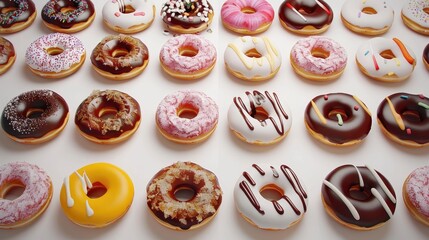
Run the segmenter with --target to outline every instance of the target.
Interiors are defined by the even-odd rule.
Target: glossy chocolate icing
[[[4,28],[8,28],[12,26],[13,24],[21,22],[24,22],[28,20],[28,18],[25,18],[20,21],[19,22],[17,18],[19,17],[26,12],[28,12],[28,16],[31,16],[35,11],[35,5],[33,1],[29,0],[0,0],[1,3],[2,1],[2,7],[0,7],[0,27]],[[7,9],[8,8],[16,8],[16,10],[5,13],[3,13],[3,9]]]
[[[14,56],[15,56],[15,51],[12,43],[6,39],[2,37],[0,37],[0,65],[8,63],[9,59],[10,58]],[[2,59],[3,58],[7,59],[3,64]]]
[[[428,65],[429,63],[429,43],[425,48],[423,52],[423,58]]]
[[[422,95],[416,95],[402,92],[393,94],[383,99],[378,108],[377,115],[379,121],[388,132],[402,140],[407,140],[422,144],[429,143],[429,109],[425,108],[429,106],[429,99]],[[403,127],[400,126],[394,116],[401,118],[404,125]],[[389,99],[394,109],[393,113],[387,98]]]
[[[82,22],[86,22],[94,13],[95,11],[93,3],[89,0],[53,0],[55,1],[50,1],[43,7],[42,12],[42,19],[46,22],[57,26],[61,28],[66,29],[72,28],[76,24]],[[77,9],[75,10],[61,13],[61,8],[67,8],[69,7]],[[84,15],[87,10],[89,14]]]
[[[293,29],[302,29],[307,26],[312,26],[316,28],[316,29],[320,29],[326,25],[330,25],[333,19],[333,14],[332,10],[328,4],[322,0],[318,0],[328,11],[319,6],[314,0],[286,0],[280,5],[279,12],[279,19],[289,27]],[[298,16],[290,7],[291,6],[298,10],[306,20]],[[291,16],[297,16],[292,18]]]
[[[190,0],[189,4],[184,3],[185,13],[181,14],[176,11],[169,11],[168,7],[169,7],[171,1],[167,1],[163,6],[161,10],[162,20],[168,25],[178,25],[186,29],[193,28],[197,28],[204,24],[208,24],[208,22],[203,20],[198,14],[202,14],[205,9],[203,2],[207,2],[208,8],[211,12],[209,12],[207,16],[213,15],[213,9],[209,2],[204,0]]]

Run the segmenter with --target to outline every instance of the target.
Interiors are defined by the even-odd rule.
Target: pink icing
[[[205,94],[201,92],[189,90],[182,90],[166,96],[159,105],[156,114],[156,119],[159,127],[164,131],[170,135],[184,139],[192,138],[207,133],[216,126],[218,119],[218,106],[212,99]],[[198,110],[198,115],[191,119],[185,118],[180,118],[177,114],[177,108],[182,105],[188,105],[192,106]]]
[[[72,65],[80,62],[82,57],[85,53],[85,49],[83,43],[77,38],[71,35],[60,33],[54,33],[52,34],[44,35],[32,43],[30,45],[27,49],[25,56],[25,62],[33,69],[38,70],[44,72],[55,72],[57,73],[62,71],[67,70],[72,67]],[[49,55],[45,50],[51,48],[58,48],[63,49],[63,52],[57,55]]]
[[[247,29],[251,31],[254,31],[264,24],[272,22],[274,17],[274,11],[271,5],[268,1],[264,0],[227,0],[223,5],[221,11],[221,17],[223,22],[232,27],[242,29]],[[247,7],[256,10],[256,12],[252,14],[244,13],[240,10]]]
[[[419,168],[415,170],[410,174],[408,182],[406,183],[405,190],[411,203],[415,206],[417,211],[419,212],[427,218],[429,218],[429,166],[425,166]]]
[[[216,51],[215,47],[212,43],[200,36],[189,34],[183,34],[170,39],[165,43],[161,49],[160,54],[160,60],[167,68],[180,73],[187,73],[191,74],[208,68],[214,64],[216,60]],[[195,56],[184,56],[180,55],[180,50],[185,47],[189,47],[199,51]]]
[[[313,73],[319,75],[325,75],[334,73],[334,72],[342,70],[346,65],[347,61],[347,57],[346,50],[338,43],[333,40],[326,37],[318,36],[311,36],[300,40],[295,44],[291,50],[291,57],[294,62],[299,66],[304,69],[308,72]],[[324,49],[322,50],[329,53],[329,57],[325,58],[314,57],[311,52],[314,49]]]
[[[0,166],[0,185],[10,182],[17,181],[26,186],[24,191],[21,196],[14,200],[0,199],[0,225],[4,225],[13,224],[23,220],[26,220],[30,218],[35,214],[45,205],[49,198],[49,194],[51,182],[50,177],[41,169],[37,166],[24,162],[14,162],[16,163],[11,163]]]

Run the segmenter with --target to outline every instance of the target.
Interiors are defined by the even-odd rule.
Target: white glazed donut
[[[233,75],[241,79],[257,81],[270,79],[278,72],[282,61],[280,52],[275,48],[267,37],[258,37],[244,36],[238,38],[228,45],[224,55],[225,64],[228,71]]]
[[[352,31],[366,35],[378,35],[386,32],[391,26],[393,22],[394,18],[394,11],[387,3],[387,1],[373,0],[368,0],[364,1],[360,0],[348,0],[344,2],[341,11],[341,18],[345,26]]]
[[[155,18],[155,14],[156,8],[152,0],[138,0],[140,1],[126,0],[124,1],[125,5],[132,8],[132,12],[128,12],[126,8],[124,12],[119,11],[120,6],[118,0],[108,0],[105,4],[102,11],[104,22],[108,27],[115,31],[122,33],[134,33],[142,31],[150,26]]]
[[[360,46],[356,54],[356,61],[361,71],[368,76],[376,80],[388,82],[398,82],[407,79],[413,71],[416,64],[415,55],[410,48],[402,43],[399,39],[395,38],[391,39],[377,37],[369,40]]]
[[[249,143],[262,145],[276,143],[286,136],[291,126],[292,122],[291,112],[285,102],[280,100],[276,93],[270,94],[267,90],[263,93],[256,91],[245,93],[244,97],[234,97],[233,102],[229,108],[228,115],[229,126],[233,133],[242,140]]]
[[[429,16],[428,18],[429,0],[407,0],[403,7],[401,15],[404,23],[407,26],[411,29],[417,32],[425,35],[429,35]]]
[[[304,187],[293,170],[289,167],[285,165],[278,167],[267,165],[259,166],[253,163],[252,167],[242,173],[235,186],[234,193],[234,197],[236,208],[244,218],[252,224],[262,229],[273,230],[277,230],[286,229],[299,222],[302,218],[307,209],[308,197]],[[279,199],[269,200],[260,194],[266,190],[275,191],[279,193]]]

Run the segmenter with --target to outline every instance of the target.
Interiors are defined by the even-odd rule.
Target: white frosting
[[[305,192],[305,188],[294,175],[290,169],[284,169],[284,165],[280,167],[273,167],[269,165],[258,165],[265,173],[264,175],[260,174],[255,167],[250,168],[240,176],[235,186],[234,195],[235,204],[239,212],[249,219],[260,228],[277,230],[278,229],[286,229],[300,219],[305,212],[308,200]],[[299,210],[299,214],[296,213],[288,202],[283,198],[277,201],[280,206],[284,210],[283,214],[278,213],[274,206],[273,202],[264,198],[260,193],[261,189],[268,185],[275,185],[284,191],[284,195],[288,197],[293,205]],[[264,214],[260,213],[252,204],[252,203],[240,187],[240,183],[243,182],[248,185],[250,189],[260,206],[260,210],[264,212]],[[255,185],[248,181],[243,174],[248,173],[250,177],[254,180]],[[289,181],[284,172],[288,174],[292,182]],[[301,185],[304,192],[300,190],[299,185]]]
[[[377,189],[373,188],[371,188],[371,192],[373,195],[380,203],[386,212],[389,216],[391,219],[393,216],[393,214],[386,202],[381,195]]]
[[[282,108],[288,117],[283,116],[279,106],[275,100],[277,95],[275,93],[259,92],[263,95],[255,94],[249,91],[249,95],[245,94],[239,97],[235,98],[231,104],[228,113],[229,128],[241,134],[245,138],[247,142],[252,143],[256,142],[269,143],[277,139],[288,132],[292,124],[292,117],[290,109],[285,102],[280,98],[278,98]],[[268,115],[273,118],[273,120],[278,127],[280,131],[283,130],[283,135],[279,134],[273,122],[268,119],[261,121],[253,117],[252,118],[251,105],[252,101],[255,108],[263,108]],[[268,93],[274,101],[274,104],[268,99],[267,94]],[[251,129],[246,122],[246,118],[254,129]],[[241,99],[245,107],[241,106],[239,99]],[[236,103],[240,106],[241,107],[237,107]]]
[[[402,14],[409,19],[421,26],[427,28],[429,28],[429,14],[427,14],[424,10],[425,8],[429,8],[429,1],[427,0],[408,0],[404,5],[402,9]]]
[[[341,14],[344,19],[351,24],[363,28],[382,29],[386,27],[390,27],[392,25],[394,18],[394,11],[387,3],[387,1],[377,0],[348,0],[344,2],[341,10]],[[378,13],[374,14],[368,14],[361,11],[365,8],[370,8],[374,9]]]
[[[406,59],[400,49],[397,43],[391,39],[377,37],[369,40],[360,46],[356,54],[356,61],[360,64],[366,69],[367,73],[373,77],[382,77],[386,75],[390,75],[395,74],[400,78],[408,76],[413,72],[414,68],[414,64],[410,64]],[[380,53],[386,50],[391,50],[396,57],[392,59],[386,59],[381,56]],[[413,58],[415,63],[415,55],[412,51],[408,46],[404,45],[407,51]],[[374,62],[374,58],[379,68],[377,71],[376,66]]]
[[[274,47],[269,39],[265,37],[258,37],[244,36],[238,38],[227,46],[224,56],[225,64],[233,71],[241,74],[248,79],[256,77],[266,77],[277,72],[280,67],[282,62],[280,52]],[[256,49],[259,54],[263,56],[259,58],[249,57],[244,54],[252,49]]]
[[[360,216],[358,212],[354,206],[350,201],[338,188],[328,181],[326,180],[324,180],[324,185],[325,185],[335,193],[344,203],[347,207],[354,218],[354,219],[359,220],[360,220]]]
[[[153,13],[154,4],[152,0],[124,0],[125,4],[131,6],[136,10],[132,13],[121,13],[119,10],[119,5],[116,0],[108,0],[105,4],[102,11],[103,17],[105,21],[114,26],[119,27],[123,29],[127,29],[133,26],[141,25],[150,23],[154,18],[154,11]]]

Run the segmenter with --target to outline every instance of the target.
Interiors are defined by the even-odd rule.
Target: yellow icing
[[[327,120],[326,119],[320,111],[316,104],[315,105],[314,101],[311,101],[312,106],[318,117],[323,124],[327,124]]]
[[[386,99],[388,103],[392,114],[395,119],[395,120],[398,125],[398,126],[401,130],[405,130],[405,125],[403,121],[401,116],[397,113],[392,103],[389,98],[386,98]]]
[[[251,70],[253,68],[253,64],[250,64],[246,62],[246,59],[249,57],[245,56],[245,54],[240,50],[239,50],[237,46],[232,43],[231,43],[227,46],[230,48],[235,52],[240,59],[243,64],[247,69]]]

